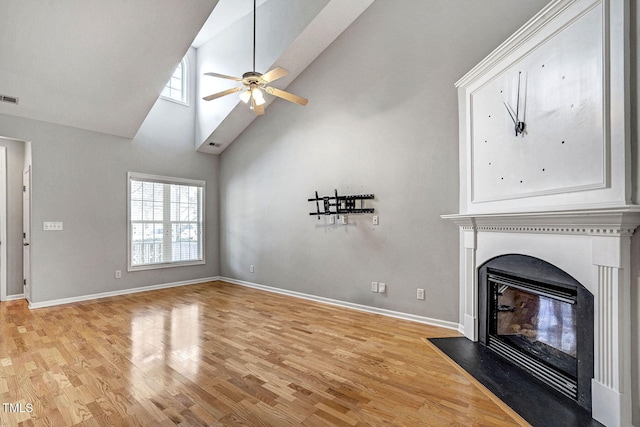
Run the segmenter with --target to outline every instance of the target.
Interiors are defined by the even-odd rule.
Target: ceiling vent
[[[19,102],[19,98],[0,94],[0,101],[17,105]]]

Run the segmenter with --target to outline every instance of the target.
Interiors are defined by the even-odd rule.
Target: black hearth
[[[542,260],[524,255],[510,254],[491,259],[480,268],[478,294],[479,341],[506,359],[505,363],[512,363],[522,368],[557,391],[579,403],[583,407],[591,411],[591,380],[593,376],[593,295],[582,285],[562,270]]]

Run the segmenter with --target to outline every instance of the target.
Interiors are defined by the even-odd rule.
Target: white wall
[[[546,4],[547,0],[527,1],[428,1],[409,0],[393,1],[375,1],[287,90],[310,99],[307,108],[280,101],[274,103],[221,155],[221,272],[223,276],[330,298],[449,321],[458,322],[458,232],[456,226],[439,218],[440,214],[458,212],[458,132],[455,82]],[[308,215],[316,206],[306,201],[317,189],[320,195],[331,194],[335,187],[342,194],[376,193],[376,200],[370,203],[380,217],[380,226],[371,226],[371,216],[350,216],[348,226],[331,226]],[[370,292],[371,280],[388,283],[387,295]],[[426,301],[416,301],[416,288],[426,288]],[[251,264],[255,265],[255,273],[248,272]]]
[[[31,141],[32,169],[32,303],[42,303],[53,300],[153,285],[211,277],[218,275],[218,221],[217,190],[218,161],[216,157],[195,152],[193,148],[195,115],[193,106],[189,107],[159,99],[135,138],[128,139],[31,120],[4,115],[0,115],[0,134],[18,139]],[[127,171],[206,180],[206,265],[127,273],[126,208]],[[60,232],[42,231],[42,221],[62,221],[65,229]],[[115,279],[114,270],[122,270],[122,279]],[[188,60],[193,64],[195,60],[193,49]],[[193,78],[196,67],[191,67]]]

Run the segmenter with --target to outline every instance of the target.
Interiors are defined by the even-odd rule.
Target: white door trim
[[[0,146],[0,301],[6,301],[7,297],[7,148],[3,146]]]

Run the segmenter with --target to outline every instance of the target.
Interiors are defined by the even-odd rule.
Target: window
[[[170,100],[185,104],[187,104],[187,70],[186,59],[183,59],[177,67],[161,93],[161,97]]]
[[[128,217],[129,271],[187,265],[204,264],[204,181],[165,177],[133,173],[129,172],[128,177]]]

